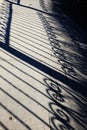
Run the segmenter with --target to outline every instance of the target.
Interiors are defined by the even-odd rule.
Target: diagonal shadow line
[[[20,39],[20,38],[24,39],[23,38],[27,40],[29,42],[30,41],[31,42],[35,42],[33,43],[38,44],[38,42],[36,42],[33,40],[32,40],[28,38],[32,38],[36,40],[40,41],[40,43],[44,43],[44,41],[38,39],[33,36],[27,35],[29,37],[27,38],[24,36],[19,35],[21,34],[16,34],[16,32],[12,32],[11,37],[16,38],[16,39],[21,41],[24,42],[24,41]],[[49,50],[53,50],[48,48],[47,48]],[[42,51],[40,48],[38,49]],[[19,36],[19,38],[17,37],[16,36]],[[38,45],[42,46],[41,44]],[[21,32],[19,31],[18,31],[19,33]],[[22,33],[22,34],[26,35],[23,33]],[[29,44],[26,42],[25,42],[25,43]],[[50,46],[50,45],[51,44],[47,45]],[[45,52],[44,49],[43,51]],[[14,28],[14,30],[15,30],[15,29]],[[12,34],[13,34],[13,35],[12,36]],[[15,37],[14,35],[15,34]],[[32,44],[32,46],[33,46],[33,45]],[[45,48],[46,48],[47,47],[45,47]],[[46,53],[47,53],[47,52],[46,51]],[[44,47],[44,46],[43,46],[43,47]]]
[[[5,0],[12,4],[15,2],[17,2],[14,4],[20,5],[20,0],[12,1],[14,0]]]
[[[62,88],[64,90],[71,95],[73,95],[71,96],[77,100],[77,101],[86,106],[87,106],[86,104],[85,104],[87,101],[87,99],[78,94],[77,92],[73,91],[74,90],[68,87],[64,87],[66,86],[60,84],[49,78],[45,78],[44,81],[49,88],[49,83],[48,85],[47,81],[50,81],[52,86],[52,84],[56,84],[58,90],[59,87],[62,91]],[[85,101],[85,103],[82,102],[83,101]]]
[[[40,93],[44,96],[48,98],[49,99],[50,99],[48,95],[47,97],[47,95],[43,93],[39,90],[24,80],[17,76],[13,73],[1,65],[1,66],[4,70],[8,72],[19,80],[23,82],[24,84],[29,85],[27,86],[32,88],[36,91]]]
[[[36,26],[36,27],[40,28],[40,27],[43,27],[41,26],[42,24],[41,21],[37,20],[37,21],[32,21],[32,19],[27,18],[27,21],[25,21],[25,19],[28,16],[22,17],[22,14],[18,15],[21,16],[21,17],[17,17],[16,19],[14,19],[16,23],[17,21],[21,23],[24,23],[25,25],[28,25],[31,24],[32,26]],[[21,17],[22,17],[22,18]]]
[[[22,90],[17,87],[9,81],[2,76],[1,77],[2,79],[8,83],[17,90],[23,94],[27,97],[30,98],[30,99],[38,104],[43,108],[49,112],[49,113],[54,114],[54,113],[44,106],[39,102],[35,99],[30,96]]]
[[[11,3],[15,5],[16,5],[26,8],[39,12],[52,16],[56,16],[57,14],[46,12],[48,11],[45,11],[38,9],[28,6],[27,6],[20,4],[19,5],[15,3],[9,2]]]
[[[28,108],[23,104],[16,99],[4,90],[5,89],[0,88],[3,93],[4,93],[17,103],[21,106],[26,110],[29,112],[42,122],[47,126],[52,128],[52,130],[55,130],[50,126],[51,125],[46,122],[36,114]],[[30,130],[30,128],[28,129]],[[27,127],[28,127],[28,126],[27,125]]]
[[[12,49],[13,49],[13,48],[12,47]]]
[[[16,47],[13,45],[9,46],[12,48],[12,47],[16,49],[14,50],[17,50],[18,52],[18,50],[22,53],[24,53],[24,55],[27,55],[32,57],[37,60],[38,60],[51,67],[54,69],[58,70],[58,68],[44,61],[41,61],[41,59],[28,53],[24,51],[23,50],[23,49],[18,48],[20,47]],[[37,53],[34,51],[30,50],[30,51],[35,53],[36,55]],[[22,45],[19,46],[23,47]],[[27,49],[26,48],[26,47],[23,48]],[[42,55],[40,55],[38,54],[40,56]],[[50,60],[49,58],[48,60]],[[19,44],[18,43],[18,45],[19,45]],[[28,50],[29,50],[29,49],[28,48]],[[44,57],[44,56],[43,55],[43,57]],[[59,69],[59,71],[60,71],[60,70]]]
[[[29,129],[27,130],[31,130],[31,128],[27,125],[18,117],[13,113],[5,106],[1,103],[0,105],[8,112],[14,117],[22,124],[27,128]],[[8,130],[7,128],[6,130]]]
[[[17,57],[25,62],[26,62],[36,68],[40,70],[50,76],[60,81],[69,86],[76,91],[78,91],[79,94],[80,92],[83,96],[87,97],[86,90],[87,90],[86,86],[84,86],[71,79],[68,77],[67,77],[60,73],[45,65],[28,56],[27,56],[24,54],[20,52],[15,49],[13,49],[13,48],[2,43],[1,42],[0,46],[8,52]]]
[[[4,61],[18,70],[24,74],[32,78],[41,84],[45,86],[45,84],[31,75],[26,72],[20,68],[16,66],[13,64],[12,64],[6,60],[0,57],[2,61],[3,60]],[[22,64],[24,65],[26,64],[24,64],[20,61],[12,57],[12,58],[16,60]],[[33,70],[35,71],[37,71],[28,66],[25,67],[28,67]],[[38,74],[42,75],[41,73]],[[45,76],[47,78],[44,74],[43,76]],[[38,71],[36,72],[38,73]]]
[[[28,17],[25,15],[25,17],[24,16],[22,16],[22,14],[19,14],[18,16],[21,16],[16,18],[16,19],[14,19],[15,22],[18,22],[24,24],[24,25],[28,25],[31,24],[33,26],[37,27],[39,29],[41,27],[42,28],[42,26],[41,26],[42,24],[41,24],[40,20],[38,19],[37,23],[36,21],[34,22],[34,21],[33,22],[31,18],[29,19],[29,17],[26,19],[27,21],[25,21],[25,18]],[[21,18],[22,17],[22,18]],[[43,30],[42,31],[43,31]]]
[[[24,11],[22,10],[18,10],[18,14],[15,13],[14,16],[17,15],[21,17],[18,18],[17,16],[16,20],[19,20],[17,19],[24,21],[25,21],[25,17],[27,21],[25,23],[31,22],[31,20],[34,20],[32,23],[32,24],[36,24],[37,22],[37,25],[41,25],[41,22],[38,18],[36,14],[36,17],[34,13],[33,15],[28,15],[32,13],[31,12],[27,13],[24,15],[23,16]],[[35,21],[32,17],[33,17],[33,16],[34,15]],[[17,10],[16,9],[16,11],[17,11]],[[29,18],[30,18],[30,19],[29,20]]]
[[[43,34],[39,33],[39,31],[36,31],[35,27],[34,29],[28,28],[22,26],[21,25],[20,26],[15,23],[15,25],[12,25],[13,27],[12,28],[14,30],[14,28],[20,29],[19,30],[21,30],[21,31],[26,31],[28,33],[28,36],[30,32],[29,32],[29,29],[31,31],[31,35],[34,30],[35,33],[38,33],[38,34],[43,35]],[[44,39],[44,37],[41,37],[35,34],[32,34],[36,36],[32,36],[32,38],[35,38],[37,41],[39,41],[49,46],[49,44],[48,44],[48,39]],[[37,38],[40,37],[39,39]],[[21,28],[22,27],[22,29]],[[45,37],[47,36],[47,35]],[[43,38],[41,39],[41,38]],[[17,26],[16,26],[17,25]],[[36,37],[36,38],[35,38]],[[43,40],[44,39],[44,40]]]
[[[30,24],[26,27],[24,24],[20,24],[20,22],[15,22],[15,19],[12,23],[23,28],[27,29],[28,31],[28,29],[32,30],[30,29],[34,30],[42,35],[46,35],[42,33],[44,33],[43,29],[39,28],[36,26],[32,26],[32,24]]]
[[[12,37],[15,38],[20,41],[22,42],[21,44],[17,42],[14,41],[14,40],[11,40],[12,42],[15,42],[18,45],[30,51],[33,52],[36,54],[43,57],[46,59],[50,60],[51,62],[56,63],[58,64],[58,62],[54,60],[52,60],[52,58],[48,58],[47,56],[42,55],[44,53],[48,55],[51,56],[51,53],[49,53],[37,47],[36,47],[33,45],[30,44],[31,44],[20,39],[20,38],[16,38],[16,36],[13,35]],[[27,46],[30,46],[33,47],[33,49],[30,49],[30,47],[27,47],[22,44],[24,42],[26,46],[27,45]],[[24,38],[24,39],[28,40],[28,38],[22,37],[22,38]],[[54,55],[52,57],[54,57],[54,59],[56,59]],[[13,46],[15,48],[15,45],[10,45]],[[17,35],[16,33],[13,33],[13,34]],[[21,37],[20,35],[18,34],[19,37]],[[41,53],[38,52],[38,51],[41,51]],[[37,49],[38,51],[34,50]],[[21,49],[20,49],[21,50]],[[26,53],[27,54],[27,53]],[[41,54],[42,53],[42,54]],[[38,58],[37,58],[38,59]],[[48,64],[49,65],[49,64]],[[51,65],[50,66],[51,66]],[[54,68],[55,68],[55,67]]]
[[[20,43],[13,41],[15,40],[10,40],[14,43],[15,43],[21,47],[22,47],[30,51],[31,53],[32,52],[40,56],[45,58],[46,59],[47,59],[53,63],[57,63],[58,64],[55,60],[51,60],[51,58],[47,58],[49,57],[43,55],[39,53],[36,53],[40,50],[41,52],[41,49],[38,48],[30,44],[29,44],[25,43],[26,46],[26,44],[30,47],[33,47],[33,49],[30,49],[26,47],[21,44],[18,44]],[[62,72],[64,72],[60,70],[56,67],[52,66],[53,65],[46,63],[48,62],[42,61],[44,63],[51,67],[60,71]],[[40,60],[40,59],[32,55],[31,54],[30,52],[30,54],[26,53],[28,55],[38,60]],[[12,47],[17,49],[18,50],[22,51],[24,53],[26,52],[24,51],[23,50],[16,47],[12,45],[11,44]],[[48,53],[47,54],[50,56],[51,56],[55,58],[55,57]],[[39,50],[36,51],[32,51],[35,49],[34,48]],[[42,50],[42,54],[43,53],[47,53],[46,52]]]
[[[45,87],[46,87],[45,83],[44,83],[37,79],[33,76],[29,74],[20,68],[6,60],[0,57],[1,59],[2,60],[10,65],[19,71],[28,76],[32,78],[36,81],[43,85]],[[44,75],[40,73],[38,74],[45,76],[45,78],[50,79]],[[22,62],[18,60],[16,61],[21,62],[22,65]],[[12,57],[12,58],[16,60],[16,59]],[[29,68],[33,70],[33,69],[29,67]],[[35,69],[34,71],[36,71]],[[24,65],[25,65],[25,64],[24,63]],[[6,71],[7,71],[7,70],[6,69]],[[38,73],[38,72],[37,71],[37,73]],[[52,80],[51,79],[51,81],[52,81]],[[45,82],[46,82],[46,81],[45,80]]]
[[[42,35],[38,35],[41,34],[38,32],[40,34],[34,33],[36,32],[34,32],[29,29],[29,32],[27,29],[28,34],[26,35],[29,35],[29,33],[36,36],[37,37],[38,37],[44,40],[48,40],[46,37],[47,35],[44,36],[45,35],[40,36]],[[19,30],[15,25],[16,29],[16,30],[20,31],[24,30],[22,27],[22,30],[19,26]],[[23,24],[22,22],[21,24]],[[14,27],[14,25],[12,26]],[[34,26],[35,26],[35,25],[34,24]],[[15,28],[13,28],[13,29],[14,29]]]
[[[86,87],[81,86],[80,84],[75,81],[74,81],[71,79],[66,77],[58,72],[57,72],[54,70],[50,68],[45,65],[44,65],[41,63],[25,55],[20,52],[19,52],[15,49],[14,49],[11,47],[9,47],[9,37],[7,37],[7,42],[5,46],[2,44],[1,47],[10,53],[21,59],[30,64],[36,68],[37,68],[47,74],[57,79],[66,84],[70,86],[75,90],[81,93],[85,96],[87,97],[86,94]],[[11,6],[10,11],[10,15],[8,25],[9,25],[7,29],[7,33],[8,35],[6,36],[9,36],[10,30],[11,19],[12,13],[12,4],[10,3]]]
[[[12,83],[3,77],[1,76],[1,78],[13,86],[13,87],[28,97],[29,98],[43,107],[42,107],[51,113],[54,114],[41,104],[37,101],[28,95],[28,94],[26,94],[25,92],[18,88],[14,85]],[[73,97],[76,98],[76,100],[78,100],[80,102],[80,99],[77,99],[77,96],[79,97],[79,95],[75,94],[73,92],[72,90],[68,90],[69,89],[63,86],[61,86],[64,90],[67,91],[70,95],[72,95]],[[44,80],[48,80],[48,79],[44,79]],[[47,87],[50,87],[47,85]],[[83,103],[82,101],[81,103]],[[14,66],[15,67],[15,66]],[[18,69],[18,68],[17,69]],[[51,79],[50,79],[51,80]],[[46,82],[46,81],[45,81]],[[76,95],[77,95],[77,96]],[[81,98],[82,98],[82,97]]]
[[[85,126],[87,122],[82,119],[81,120],[82,114],[79,113],[72,109],[60,104],[61,103],[57,103],[57,104],[53,102],[54,103],[49,103],[49,106],[53,112],[52,105],[53,104],[54,104],[61,108],[62,108],[62,110],[66,111],[71,117],[72,118],[83,127],[85,128]],[[85,120],[87,117],[86,115]],[[59,118],[58,119],[59,121]]]
[[[29,32],[27,29],[27,33],[29,33],[27,34],[25,32],[23,33],[27,35],[28,35],[30,32],[31,34],[43,39],[44,40],[49,40],[46,38],[46,34],[44,37],[44,35],[40,35],[36,33],[29,29]],[[18,26],[17,27],[13,25],[12,29],[13,27],[13,29],[16,28],[14,29],[20,32],[23,31],[25,31],[25,29]],[[20,31],[19,30],[20,28]],[[38,33],[39,33],[39,32],[38,31]]]
[[[8,129],[1,121],[0,124],[4,129],[4,130],[8,130]],[[0,105],[1,105],[1,104],[0,103]]]
[[[21,60],[16,58],[16,57],[13,56],[15,55],[11,55],[3,50],[0,50],[3,54],[4,53],[9,56],[13,59],[17,61],[18,62],[19,62],[25,66],[33,70],[34,71],[35,71],[41,75],[46,77],[47,79],[47,76],[43,73],[30,66],[27,65],[25,61],[25,63],[21,61]],[[45,85],[45,84],[38,80],[41,84]],[[37,79],[32,76],[30,77],[34,78],[36,81]],[[27,74],[26,71],[25,73]],[[22,71],[23,73],[23,70]],[[29,74],[29,76],[30,76],[30,75]]]
[[[26,14],[23,16],[23,13],[24,11],[23,10],[19,10],[19,12],[18,12],[18,16],[21,16],[16,18],[16,20],[21,20],[22,22],[25,21],[25,23],[29,23],[32,22],[32,24],[36,24],[37,23],[37,26],[40,26],[41,25],[41,21],[38,19],[37,14],[36,17],[34,17],[35,18],[35,20],[32,18],[32,15],[31,16],[29,14]],[[27,21],[25,21],[25,17]],[[16,14],[14,14],[14,17]],[[31,21],[31,20],[34,20],[34,21]],[[29,19],[29,18],[31,18]],[[30,13],[30,12],[29,12]],[[34,15],[35,16],[35,15]]]
[[[31,32],[36,33],[36,36],[39,36],[40,37],[39,34],[41,35],[42,38],[44,39],[47,40],[47,38],[46,38],[47,34],[44,33],[44,32],[42,33],[42,30],[39,30],[38,28],[36,29],[31,27],[31,26],[28,26],[27,28],[25,26],[23,26],[23,24],[20,24],[16,22],[12,22],[12,27],[13,29],[15,28],[20,30],[23,30],[26,31],[27,33],[30,33],[30,30]],[[37,29],[38,29],[38,30]],[[33,31],[34,31],[34,32]],[[43,36],[43,37],[42,37]],[[43,41],[44,42],[44,41]],[[47,43],[46,44],[47,44]]]
[[[40,43],[29,39],[30,42],[28,43],[32,42],[37,45],[40,46],[48,51],[48,52],[52,50],[53,49],[51,49],[47,47],[46,47]],[[16,29],[15,28],[15,30],[16,30]],[[23,33],[22,32],[22,34],[23,34]],[[24,35],[25,35],[25,34],[24,33]],[[27,34],[27,36],[28,36],[28,35]],[[31,44],[30,43],[30,45],[31,45]]]
[[[82,127],[86,128],[85,125],[87,122],[87,121],[85,121],[82,119],[81,118],[82,115],[74,110],[70,110],[69,108],[66,108],[66,110],[71,116],[71,118],[72,116],[74,120],[79,123]],[[87,119],[87,115],[86,118],[84,119]]]

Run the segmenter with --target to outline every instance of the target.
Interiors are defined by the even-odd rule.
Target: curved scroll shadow
[[[74,130],[74,129],[70,124],[70,116],[84,128],[85,128],[85,124],[87,123],[80,118],[82,117],[86,117],[80,113],[65,106],[62,104],[66,102],[67,96],[65,96],[62,90],[66,91],[70,96],[71,94],[71,98],[73,97],[76,101],[78,104],[78,106],[84,106],[84,111],[85,109],[85,103],[82,103],[83,99],[80,101],[81,97],[72,93],[74,92],[70,90],[72,89],[78,93],[80,93],[84,96],[87,97],[86,90],[87,90],[86,86],[84,86],[77,82],[72,79],[69,78],[47,66],[36,60],[24,54],[13,48],[9,45],[9,40],[10,30],[12,14],[12,3],[10,3],[9,19],[8,20],[6,34],[6,38],[5,36],[6,41],[5,44],[1,42],[0,43],[0,47],[13,55],[18,58],[31,65],[39,70],[40,70],[55,79],[56,79],[66,85],[69,86],[70,89],[66,88],[66,87],[61,85],[50,79],[44,79],[45,82],[48,87],[46,91],[49,96],[50,98],[51,96],[52,103],[49,103],[49,106],[52,111],[54,114],[52,118],[51,119],[52,124],[53,124],[56,129],[59,129],[64,130],[62,129]],[[46,28],[47,33],[49,37],[50,43],[55,45],[53,47],[57,45],[58,41],[54,38],[56,38],[53,32],[52,33],[52,29],[49,25],[49,24],[44,17],[43,18],[41,14],[40,17],[41,19],[41,16],[44,24],[44,28]],[[59,50],[60,45],[58,44],[59,46],[57,46],[58,51],[58,53],[57,53],[54,48],[54,53],[58,54],[59,52],[60,57],[61,61],[63,56],[64,59],[65,62],[66,60],[64,57],[65,56],[63,52],[64,51],[60,51],[60,53]],[[68,69],[70,73],[71,71],[73,75],[76,75],[73,70],[72,68]],[[59,107],[61,108],[57,108],[56,113],[55,110],[53,108],[54,103],[57,107]],[[56,120],[58,123],[58,125],[55,124]],[[65,71],[64,65],[63,68]],[[80,97],[80,99],[78,98],[79,97]]]
[[[9,15],[8,20],[6,32],[5,42],[6,41],[4,45],[2,42],[0,44],[1,48],[5,49],[7,51],[13,55],[28,63],[38,69],[49,75],[58,80],[64,83],[64,84],[68,85],[73,89],[76,91],[77,91],[86,97],[87,97],[86,90],[87,90],[86,86],[85,86],[70,78],[65,76],[62,74],[43,64],[36,60],[28,56],[26,56],[26,55],[11,47],[10,47],[9,43],[10,31],[11,24],[12,12],[12,5],[11,1],[9,4],[10,4],[9,10],[9,14],[7,15]],[[45,27],[46,24],[47,29],[51,29],[50,30],[48,34],[49,35],[50,35],[52,36],[47,38],[51,38],[49,39],[53,41],[55,40],[56,41],[55,37],[56,38],[54,33],[53,33],[52,29],[47,21],[44,16],[40,13],[38,13],[38,14],[43,21],[42,21]],[[75,71],[71,72],[74,73],[74,72]],[[70,70],[72,70],[71,68]],[[64,67],[63,68],[64,70]]]
[[[56,117],[52,117],[52,119],[51,120],[53,125],[56,130],[75,130],[75,129],[65,122],[60,118],[59,117],[59,121]]]
[[[52,28],[55,28],[51,26],[49,21],[51,20],[53,22],[51,19],[52,18],[46,17],[41,13],[37,13],[43,24],[43,26],[47,33],[49,41],[50,41],[50,45],[52,46],[52,50],[54,55],[58,60],[59,65],[60,64],[63,71],[65,75],[71,78],[83,86],[85,86],[86,88],[87,82],[85,77],[84,79],[83,74],[86,78],[87,77],[87,69],[86,65],[87,67],[86,57],[85,57],[79,53],[81,53],[79,50],[78,52],[79,48],[75,44],[74,42],[70,43],[61,42],[56,36],[57,34],[53,32],[58,28],[54,29]],[[54,19],[56,22],[57,25],[57,22],[59,22],[61,25],[62,21],[61,23],[62,19],[62,15],[60,20],[60,14],[59,17],[59,21],[56,21],[57,20],[55,16]],[[60,32],[60,30],[56,30],[59,32]],[[63,32],[62,29],[61,31]],[[76,52],[78,53],[73,53]],[[68,50],[69,48],[69,52]],[[55,25],[55,22],[54,23]]]
[[[80,125],[84,130],[85,130],[87,126],[87,120],[86,122],[87,116],[87,109],[86,111],[87,104],[87,100],[79,95],[80,94],[75,93],[69,86],[65,86],[64,84],[64,86],[60,83],[57,82],[52,79],[48,78],[45,78],[44,81],[45,83],[48,88],[46,89],[47,93],[51,99],[51,103],[50,101],[49,106],[51,110],[54,114],[50,117],[51,123],[52,126],[57,130],[61,130],[65,129],[70,130],[76,130],[76,126],[78,126],[78,129]],[[64,101],[56,99],[56,97],[54,100],[53,94],[54,92],[59,98],[59,94],[61,94],[63,98],[64,96]],[[73,127],[71,122],[74,122],[75,126],[74,125]],[[76,103],[78,107],[77,108],[74,104]],[[68,99],[69,101],[67,105],[67,103]],[[74,103],[73,104],[73,105],[70,104]]]

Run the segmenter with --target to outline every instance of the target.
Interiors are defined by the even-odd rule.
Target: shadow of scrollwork
[[[39,0],[40,5],[44,11],[48,11],[47,10],[45,6],[45,4],[43,0]]]
[[[58,120],[56,117],[52,117],[51,121],[52,121],[53,124],[55,129],[58,130],[76,130],[68,124],[66,123],[61,119]],[[63,122],[64,122],[64,123],[63,124]]]
[[[76,93],[71,89],[70,88],[70,87],[63,85],[62,84],[57,82],[53,80],[48,78],[49,79],[44,79],[45,84],[46,82],[47,87],[48,87],[46,91],[47,91],[47,93],[51,99],[51,103],[50,101],[49,106],[52,112],[54,113],[50,118],[52,124],[51,124],[54,129],[59,130],[75,130],[80,129],[81,126],[81,129],[85,130],[87,127],[87,120],[86,122],[87,116],[87,109],[86,111],[87,104],[87,100],[83,97],[82,97],[77,93]],[[63,99],[61,98],[59,98],[59,94],[61,94],[63,98],[64,99],[62,100],[59,99]],[[56,96],[57,95],[58,98],[55,98],[53,96],[54,92]],[[75,126],[72,125],[72,121],[75,125]],[[75,105],[76,104],[78,105]]]
[[[29,55],[31,54],[28,55],[22,51],[16,49],[18,48],[9,45],[10,38],[10,31],[12,15],[12,3],[16,2],[16,6],[17,5],[21,2],[20,1],[8,0],[7,2],[3,4],[3,7],[7,10],[4,10],[4,17],[2,17],[3,23],[2,21],[1,27],[2,25],[2,32],[0,29],[0,46],[3,51],[4,55],[11,55],[13,56],[9,58],[11,58],[15,57],[16,60],[28,68],[31,66],[30,71],[31,69],[39,74],[42,77],[47,77],[45,78],[44,79],[44,83],[35,77],[31,76],[31,74],[27,73],[28,72],[22,69],[24,68],[19,68],[20,66],[17,67],[15,64],[11,63],[2,58],[0,59],[4,61],[4,65],[7,64],[12,67],[10,71],[9,68],[5,68],[2,63],[1,67],[2,69],[3,70],[14,78],[21,83],[28,87],[34,89],[33,93],[34,92],[42,94],[41,95],[46,97],[50,102],[48,103],[49,107],[49,109],[42,104],[38,101],[24,92],[24,89],[22,90],[16,87],[19,87],[13,84],[16,84],[11,83],[11,78],[10,80],[3,77],[2,76],[2,81],[6,82],[10,86],[16,90],[14,91],[21,93],[25,97],[29,98],[34,102],[35,102],[44,109],[46,109],[49,113],[49,119],[50,117],[49,123],[44,120],[40,116],[40,115],[34,112],[29,108],[21,101],[12,95],[3,88],[1,89],[2,93],[9,97],[12,101],[25,110],[29,113],[30,113],[37,119],[44,124],[49,128],[53,130],[80,130],[81,126],[81,130],[85,130],[87,127],[87,100],[83,97],[87,97],[86,90],[87,90],[86,85],[86,81],[84,77],[81,77],[80,73],[82,72],[86,75],[87,73],[87,68],[85,60],[86,58],[82,59],[84,57],[75,53],[74,52],[80,49],[72,42],[68,42],[62,41],[56,37],[58,36],[54,31],[54,30],[59,31],[62,31],[62,33],[66,33],[68,32],[63,30],[65,25],[66,24],[63,24],[64,21],[59,15],[59,21],[55,18],[48,16],[47,17],[47,13],[31,7],[30,9],[33,9],[39,17],[38,17],[42,22],[44,28],[51,45],[53,56],[56,57],[58,63],[60,64],[64,74],[58,72],[52,68],[34,58]],[[28,82],[27,83],[28,80],[23,79],[19,77],[18,72],[20,72],[26,76],[27,74],[27,79],[34,79],[30,81],[35,80],[35,84],[37,80],[37,85],[40,83],[44,85],[45,88],[46,86],[46,94],[45,94],[36,88]],[[32,130],[31,129],[27,123],[27,122],[22,121],[22,119],[17,116],[4,105],[0,104],[4,110],[11,114],[14,117],[22,124],[28,129]],[[50,24],[52,23],[56,26],[57,26],[58,21],[61,23],[62,29],[58,30],[58,27],[54,27]],[[11,73],[13,67],[17,72],[17,74],[12,72]],[[3,125],[5,124],[0,124],[3,128],[7,130],[7,128]],[[42,51],[42,56],[45,51],[39,50]],[[27,8],[26,6],[20,5],[21,6]],[[70,49],[73,51],[68,51],[68,49]],[[68,26],[64,28],[68,29]],[[21,43],[17,43],[18,46]],[[25,48],[25,47],[26,46],[20,46]],[[34,28],[39,25],[34,26]],[[52,78],[46,78],[48,77],[46,76],[50,77]],[[27,50],[31,49],[26,47],[28,49]],[[40,29],[40,33],[42,33],[41,31]],[[24,37],[22,34],[21,37],[23,36],[24,39]],[[35,45],[31,45],[32,47]],[[67,50],[64,48],[68,48]],[[79,74],[78,72],[79,70],[80,72]],[[44,4],[43,2],[42,5]],[[56,25],[55,23],[56,20]],[[39,26],[38,29],[40,28]],[[35,53],[36,54],[39,52]]]
[[[47,34],[48,38],[50,42],[51,47],[52,45],[52,49],[54,56],[59,60],[57,60],[65,74],[67,76],[71,77],[72,79],[77,81],[81,83],[79,84],[84,84],[85,87],[87,83],[85,78],[83,78],[87,76],[87,69],[86,54],[85,57],[82,55],[80,50],[79,49],[78,44],[74,43],[76,42],[67,43],[69,42],[64,42],[59,40],[56,35],[58,35],[53,31],[56,30],[58,27],[58,25],[56,29],[54,29],[52,25],[50,24],[50,20],[53,22],[50,18],[45,16],[41,13],[37,13],[43,24],[43,26]],[[62,19],[58,21],[57,20],[55,16],[54,18],[54,24],[58,22],[59,22],[60,24]],[[60,30],[57,31],[62,33],[62,29]],[[83,74],[84,76],[84,77],[82,76]],[[85,48],[86,50],[86,47]],[[78,53],[75,53],[76,52]]]

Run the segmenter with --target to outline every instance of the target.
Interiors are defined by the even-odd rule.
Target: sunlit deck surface
[[[0,0],[0,130],[87,130],[87,46],[86,35],[84,31],[74,22],[66,14],[61,11],[60,0],[57,1],[59,12],[53,11],[53,2],[50,0]]]

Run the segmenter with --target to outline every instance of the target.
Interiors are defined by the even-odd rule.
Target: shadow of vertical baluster
[[[6,46],[9,46],[9,42],[10,32],[11,25],[12,15],[12,3],[10,2],[9,15],[7,26],[6,31],[6,35],[5,39],[6,43],[5,42]]]
[[[18,0],[18,6],[20,4],[20,0]]]

